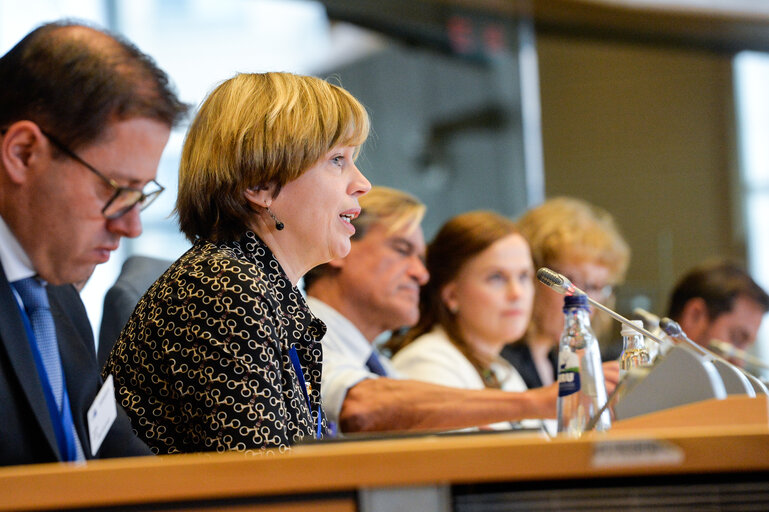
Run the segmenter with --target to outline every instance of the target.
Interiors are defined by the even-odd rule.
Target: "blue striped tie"
[[[37,278],[27,278],[11,283],[21,298],[30,322],[44,370],[44,375],[40,375],[42,386],[48,386],[54,398],[58,417],[52,417],[53,422],[58,422],[63,430],[65,438],[70,443],[59,441],[64,460],[84,460],[83,450],[73,425],[68,397],[66,392],[60,355],[56,335],[55,326],[45,287]]]
[[[387,372],[376,353],[376,351],[372,351],[371,355],[366,362],[366,367],[373,373],[383,377],[387,377]]]

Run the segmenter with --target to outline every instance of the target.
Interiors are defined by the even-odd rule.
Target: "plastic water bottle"
[[[620,378],[624,377],[625,373],[631,369],[636,367],[649,365],[651,362],[651,358],[644,336],[637,331],[626,325],[623,325],[621,332],[623,339],[623,350],[620,359]],[[643,322],[639,320],[632,320],[631,322],[639,327],[643,327]]]
[[[561,433],[578,437],[583,433],[587,424],[606,402],[607,398],[598,342],[590,326],[589,308],[587,297],[583,295],[565,296],[564,310],[565,318],[564,330],[560,339],[558,361],[558,376],[559,390],[557,402],[557,431]],[[594,425],[596,430],[607,430],[611,424],[610,414],[607,409]]]

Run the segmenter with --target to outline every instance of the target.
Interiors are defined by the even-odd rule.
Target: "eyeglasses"
[[[45,131],[41,131],[53,145],[70,158],[79,163],[92,172],[111,187],[115,191],[102,210],[102,214],[108,219],[114,220],[120,217],[138,205],[141,211],[149,206],[160,194],[165,188],[153,179],[150,183],[154,184],[157,188],[146,193],[142,190],[130,187],[121,186],[114,180],[108,177],[84,160],[53,136]]]
[[[585,284],[581,289],[589,296],[592,298],[596,297],[600,300],[606,300],[612,295],[613,291],[613,285],[607,285],[601,286],[590,284]]]
[[[607,299],[612,295],[614,288],[612,284],[601,285],[593,283],[586,283],[574,278],[566,273],[559,272],[572,282],[575,286],[583,291],[591,298],[598,301]]]

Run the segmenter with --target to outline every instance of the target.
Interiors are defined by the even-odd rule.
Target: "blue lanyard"
[[[15,301],[19,310],[29,342],[43,391],[45,396],[55,435],[63,461],[74,461],[78,459],[75,437],[74,425],[68,395],[66,383],[66,377],[62,371],[64,378],[63,384],[62,410],[59,411],[49,381],[29,318],[24,309]]]
[[[291,346],[289,352],[291,362],[297,376],[309,409],[312,417],[312,406],[308,392],[306,383],[297,351],[294,346]],[[318,404],[317,413],[316,440],[322,438],[322,416],[321,403]]]

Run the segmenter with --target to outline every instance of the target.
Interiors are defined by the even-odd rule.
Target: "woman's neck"
[[[495,342],[484,339],[473,333],[468,332],[459,325],[458,328],[459,332],[468,348],[478,360],[480,362],[487,367],[498,358],[506,342]]]
[[[291,282],[293,286],[297,286],[299,279],[313,267],[304,263],[307,251],[297,251],[293,250],[287,233],[278,232],[271,228],[275,223],[270,224],[257,215],[248,227],[252,231],[259,237],[270,250]]]

